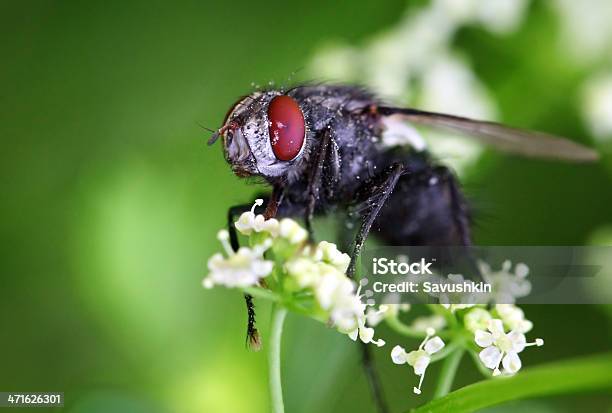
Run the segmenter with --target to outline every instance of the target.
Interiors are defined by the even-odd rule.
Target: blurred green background
[[[387,65],[368,50],[382,37],[411,24],[406,21],[433,6],[452,9],[451,2],[353,1],[266,2],[50,1],[0,2],[0,43],[1,229],[2,255],[0,281],[0,391],[64,391],[66,412],[265,412],[269,409],[265,352],[249,353],[244,346],[245,313],[242,296],[235,291],[201,289],[207,258],[219,248],[215,236],[229,206],[247,201],[260,189],[231,175],[218,147],[206,148],[208,133],[199,126],[218,127],[228,107],[239,96],[253,90],[252,82],[263,84],[334,76],[365,83],[372,64]],[[612,150],[606,114],[612,119],[612,87],[607,76],[612,76],[612,32],[601,31],[572,47],[572,39],[611,13],[605,1],[522,2],[521,18],[512,30],[490,30],[484,25],[491,13],[458,23],[446,47],[458,54],[487,93],[499,121],[574,137],[602,151],[602,162],[592,165],[572,165],[513,158],[487,152],[475,159],[463,181],[477,211],[476,241],[484,245],[582,245],[592,243],[612,245]],[[283,376],[287,412],[373,411],[355,347],[350,340],[315,322],[290,315],[284,345]],[[524,354],[525,366],[611,349],[610,306],[529,306],[525,311],[547,346]],[[409,369],[391,365],[387,349],[376,353],[393,411],[417,405],[431,396],[429,390],[419,399],[410,392],[416,378]],[[540,412],[604,411],[610,404],[609,394],[595,394],[522,402],[508,407]],[[333,61],[338,46],[363,65],[349,74],[336,70]],[[466,358],[457,383],[463,385],[479,378]],[[258,303],[259,325],[267,342],[268,306]],[[403,340],[382,326],[380,335],[391,343]],[[403,95],[405,103],[419,103],[421,92]],[[608,84],[610,95],[589,97]],[[433,378],[439,366],[433,365],[427,378]]]

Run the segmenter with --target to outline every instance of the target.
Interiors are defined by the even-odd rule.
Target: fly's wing
[[[384,116],[400,115],[407,121],[440,129],[445,129],[478,139],[483,143],[491,145],[505,152],[531,157],[548,158],[576,162],[589,162],[597,160],[599,156],[596,151],[567,139],[544,133],[513,128],[494,122],[480,121],[462,117],[407,108],[400,108],[380,106],[377,112]]]

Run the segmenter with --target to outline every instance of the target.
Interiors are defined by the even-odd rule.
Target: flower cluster
[[[485,348],[479,354],[479,358],[487,368],[493,370],[493,375],[496,376],[501,374],[499,367],[501,362],[506,374],[512,375],[519,371],[522,365],[521,361],[518,354],[523,351],[525,347],[532,346],[541,346],[545,343],[539,338],[532,343],[527,343],[525,335],[515,330],[513,330],[508,333],[505,332],[502,320],[498,319],[490,319],[487,326],[488,331],[480,330],[476,330],[475,335],[475,341],[478,346]]]
[[[486,368],[493,370],[493,376],[501,375],[500,362],[506,374],[515,374],[522,366],[518,353],[522,352],[524,348],[532,345],[541,346],[545,343],[540,337],[532,343],[527,343],[525,334],[533,328],[533,323],[525,318],[523,310],[513,304],[497,304],[490,311],[480,306],[470,309],[463,317],[463,324],[466,329],[474,334],[474,342],[480,347],[484,349],[479,352],[479,358]]]
[[[374,338],[374,329],[366,324],[368,305],[363,303],[360,292],[345,274],[351,258],[337,249],[335,244],[323,241],[315,245],[307,244],[308,232],[295,221],[287,218],[281,220],[267,219],[261,214],[255,214],[255,208],[264,202],[258,198],[250,211],[243,213],[235,223],[235,228],[242,234],[248,237],[250,247],[241,247],[235,252],[230,248],[228,231],[220,231],[218,236],[226,253],[226,257],[219,253],[212,256],[208,262],[209,273],[202,283],[207,288],[219,285],[234,288],[259,287],[264,278],[266,287],[287,306],[327,322],[340,332],[348,335],[351,339],[383,346],[385,341]]]
[[[286,262],[285,267],[288,276],[287,285],[288,291],[312,291],[319,308],[329,314],[329,322],[341,332],[347,334],[355,341],[358,337],[365,343],[371,342],[379,346],[384,345],[384,340],[374,340],[374,329],[366,325],[366,312],[367,304],[362,303],[359,288],[356,292],[354,283],[346,277],[345,273],[350,261],[349,255],[340,252],[334,244],[322,240],[314,249],[308,246],[299,254]]]
[[[525,334],[533,328],[533,323],[525,318],[523,310],[512,304],[498,304],[490,307],[484,304],[458,306],[430,305],[435,314],[427,316],[419,316],[410,324],[397,332],[410,331],[413,336],[426,331],[425,338],[417,350],[407,353],[402,346],[395,346],[391,352],[391,357],[394,363],[399,364],[407,363],[414,368],[414,373],[420,377],[419,385],[413,389],[416,394],[420,394],[426,368],[432,362],[444,358],[454,351],[471,351],[478,362],[491,371],[493,376],[516,374],[521,369],[522,365],[519,355],[527,346],[543,346],[544,341],[540,338],[528,344]],[[451,344],[445,352],[431,357],[446,345],[439,336],[433,337],[436,330],[444,337],[450,337]],[[469,336],[473,337],[471,342],[465,339]]]
[[[421,394],[421,388],[424,378],[426,370],[431,360],[431,356],[441,350],[446,345],[441,338],[437,336],[434,337],[435,331],[432,327],[427,330],[427,335],[418,348],[419,349],[407,353],[404,348],[398,345],[393,348],[391,352],[391,359],[396,364],[407,364],[413,367],[415,375],[420,376],[418,387],[413,387],[414,394]]]
[[[229,234],[225,229],[218,232],[218,238],[221,242],[228,257],[225,257],[219,253],[214,254],[208,261],[209,276],[204,279],[203,284],[205,288],[211,288],[215,285],[223,285],[227,287],[245,287],[258,284],[259,281],[271,273],[273,268],[273,262],[263,259],[264,252],[271,246],[271,242],[265,242],[252,248],[244,247],[239,248],[235,253],[229,243]]]
[[[443,293],[436,295],[441,305],[429,305],[432,314],[416,316],[409,325],[400,321],[400,311],[410,310],[410,304],[391,304],[401,301],[394,299],[387,301],[377,307],[365,303],[361,291],[345,274],[351,259],[334,244],[324,241],[314,244],[308,242],[308,232],[293,219],[266,219],[263,215],[255,213],[255,208],[264,204],[258,199],[250,211],[243,213],[235,223],[236,230],[247,238],[248,243],[234,251],[230,244],[229,233],[223,229],[217,234],[225,253],[214,254],[208,261],[209,274],[202,283],[208,289],[216,285],[239,289],[271,299],[291,310],[312,317],[333,327],[353,340],[383,346],[386,341],[375,338],[375,327],[383,321],[400,333],[412,337],[424,338],[416,350],[408,352],[398,344],[390,351],[394,364],[409,364],[419,378],[418,386],[413,387],[414,393],[420,394],[428,365],[456,351],[467,351],[472,353],[476,361],[491,371],[493,376],[515,374],[523,367],[519,354],[528,346],[543,346],[544,341],[539,338],[529,344],[524,335],[532,330],[534,324],[526,318],[522,309],[513,304],[514,299],[528,293],[532,285],[526,279],[529,270],[526,265],[520,263],[513,267],[509,261],[504,262],[499,271],[493,271],[487,264],[480,262],[479,267],[485,281],[498,285],[495,290],[505,293],[488,296],[466,296],[461,293]],[[462,275],[450,274],[442,280],[452,283],[469,283]],[[450,343],[447,347],[442,337]]]
[[[529,269],[527,265],[523,263],[517,263],[512,272],[512,265],[511,261],[507,260],[502,263],[502,267],[499,271],[495,271],[486,263],[482,261],[477,262],[481,274],[484,281],[491,285],[491,288],[494,295],[490,298],[493,303],[506,304],[511,304],[515,303],[516,298],[527,296],[531,291],[531,283],[526,278],[529,273]]]

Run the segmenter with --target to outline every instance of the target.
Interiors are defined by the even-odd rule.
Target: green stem
[[[426,331],[417,330],[405,324],[396,316],[390,316],[385,318],[385,321],[390,328],[400,334],[408,337],[417,338],[423,339],[426,335]],[[444,339],[448,338],[449,335],[447,331],[436,332],[436,336],[437,335]]]
[[[272,409],[273,413],[284,413],[284,408],[282,392],[281,377],[281,341],[283,325],[287,312],[285,308],[274,303],[272,311],[271,334],[269,348],[269,356],[268,360],[269,366],[269,384],[271,397]]]
[[[281,301],[278,295],[271,291],[260,287],[243,287],[242,290],[243,292],[251,295],[257,298],[260,298],[274,302]]]
[[[464,352],[464,347],[458,347],[455,351],[450,354],[445,360],[442,367],[439,380],[433,397],[436,399],[444,396],[450,392],[456,373]]]
[[[392,316],[385,318],[385,320],[389,327],[396,331],[396,332],[400,334],[408,337],[419,338],[423,339],[426,335],[424,331],[419,331],[412,328],[401,322],[397,316]]]
[[[454,340],[452,341],[441,350],[437,352],[430,357],[430,362],[433,363],[445,358],[451,353],[456,352],[457,348],[463,346],[463,343],[459,340]]]

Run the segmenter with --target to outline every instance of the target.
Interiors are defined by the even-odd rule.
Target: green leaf
[[[412,411],[412,413],[459,413],[472,412],[490,406],[513,400],[536,397],[612,388],[612,352],[600,355],[592,356],[552,363],[538,367],[527,369],[510,378],[504,378],[492,379],[472,384],[455,391],[442,398],[432,401]]]

